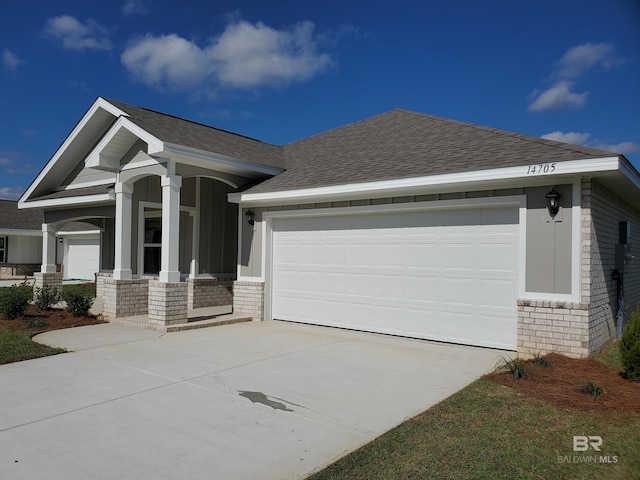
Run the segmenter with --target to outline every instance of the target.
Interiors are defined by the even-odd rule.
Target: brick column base
[[[35,278],[34,287],[37,288],[42,288],[46,286],[50,289],[55,289],[60,295],[62,292],[62,281],[63,275],[61,272],[51,273],[34,272],[34,280]]]
[[[118,280],[111,277],[102,277],[100,281],[100,294],[103,299],[103,315],[105,319],[109,320],[126,317],[146,314],[148,309],[148,279],[140,279]]]
[[[264,320],[264,282],[239,281],[235,281],[233,293],[233,312],[251,315],[254,321],[260,321]]]
[[[187,308],[188,286],[186,282],[162,282],[155,280],[149,280],[148,318],[149,323],[160,327],[174,324],[187,323]]]

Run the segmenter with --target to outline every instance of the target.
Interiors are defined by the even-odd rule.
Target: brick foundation
[[[188,297],[187,304],[189,309],[226,305],[231,305],[233,302],[233,279],[220,277],[213,278],[189,278],[187,282],[188,286]]]
[[[103,299],[103,316],[108,320],[123,317],[146,314],[148,310],[148,289],[149,279],[116,280],[111,277],[104,276],[99,280],[100,288],[100,295]],[[96,288],[98,297],[98,282],[97,280]]]
[[[254,321],[262,321],[264,318],[264,282],[236,281],[233,285],[233,312],[251,315]]]
[[[148,317],[149,323],[160,327],[183,323],[187,323],[187,308],[188,286],[186,282],[167,283],[154,280],[150,280],[148,286],[149,297],[148,302]]]
[[[518,353],[525,357],[533,354],[555,352],[578,358],[589,355],[589,306],[585,303],[579,303],[520,299],[517,304],[518,312],[518,324],[517,328],[518,342]]]

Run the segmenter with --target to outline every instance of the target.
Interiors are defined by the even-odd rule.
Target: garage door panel
[[[518,213],[516,207],[502,208],[468,208],[390,213],[275,219],[273,236],[272,317],[276,318],[400,335],[503,348],[515,348],[518,251]]]
[[[99,237],[91,238],[70,238],[65,241],[67,242],[64,263],[64,274],[65,278],[75,278],[93,280],[100,267],[100,252]]]

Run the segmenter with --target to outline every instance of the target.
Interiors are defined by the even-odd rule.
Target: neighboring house
[[[233,302],[234,311],[252,315],[255,320],[278,319],[519,351],[523,353],[553,351],[579,356],[593,354],[616,335],[617,298],[622,284],[628,309],[640,303],[640,267],[631,258],[631,234],[640,228],[640,175],[624,156],[398,109],[280,147],[143,108],[98,97],[20,200],[20,207],[44,209],[43,265],[37,281],[54,284],[60,281],[54,265],[56,228],[69,221],[84,220],[100,226],[102,233],[98,293],[104,297],[104,316],[111,319],[144,313],[157,328],[186,321],[187,308]]]
[[[16,277],[33,276],[34,272],[41,270],[42,258],[42,226],[45,214],[40,210],[18,210],[18,202],[7,200],[0,200],[0,277]],[[61,229],[56,231],[57,245],[57,252],[55,258],[56,270],[64,272],[64,278],[72,278],[93,280],[99,270],[100,230],[94,226],[81,222],[72,222],[64,225]]]
[[[17,277],[32,276],[34,272],[40,270],[42,253],[42,229],[43,215],[41,211],[19,210],[17,202],[8,200],[0,200],[0,277]]]

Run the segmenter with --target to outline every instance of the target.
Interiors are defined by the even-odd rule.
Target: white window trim
[[[144,264],[143,260],[144,248],[144,230],[145,208],[156,209],[161,211],[159,213],[161,217],[162,203],[145,201],[138,201],[138,230],[137,241],[138,247],[137,270],[136,278],[148,277],[151,275],[146,275],[142,273]],[[196,207],[184,206],[180,205],[180,212],[187,212],[195,218],[196,212]],[[192,230],[192,235],[198,234],[194,220]],[[181,272],[181,277],[189,277],[189,272]]]

